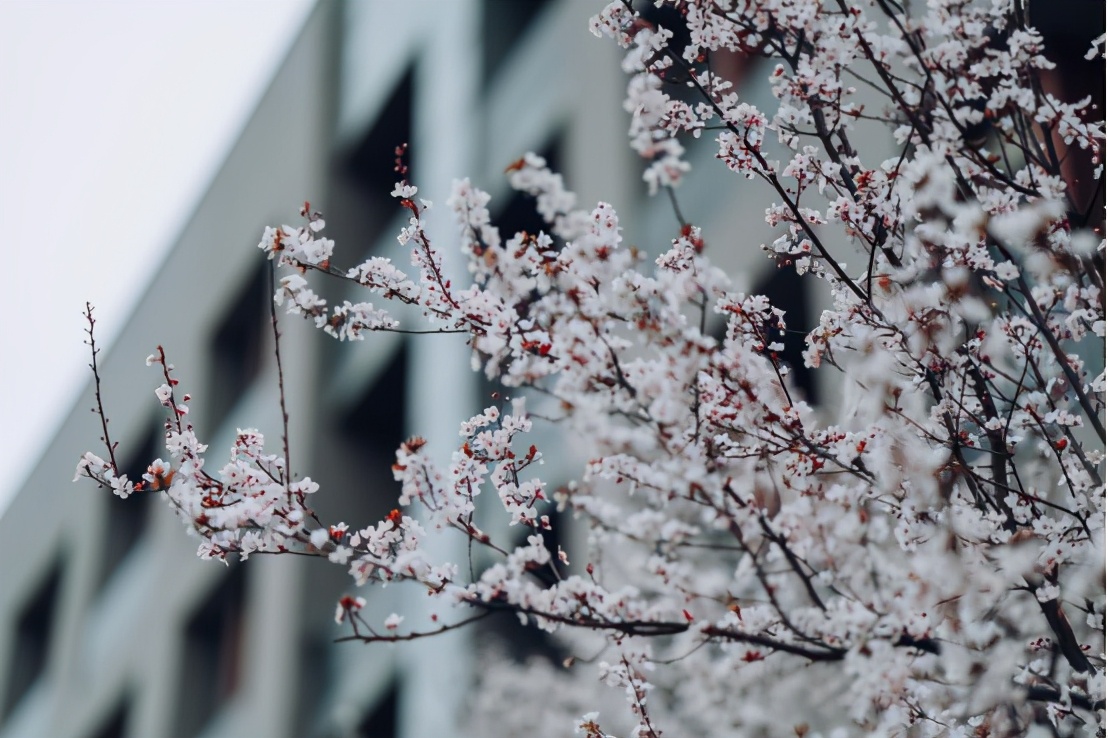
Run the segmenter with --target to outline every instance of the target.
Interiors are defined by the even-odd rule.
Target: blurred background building
[[[276,444],[280,425],[269,311],[268,264],[255,246],[265,225],[294,222],[305,198],[325,213],[339,264],[353,265],[372,252],[408,263],[394,237],[407,216],[391,198],[394,148],[410,143],[411,178],[434,203],[432,237],[452,255],[458,242],[445,202],[451,180],[465,176],[493,194],[493,217],[506,235],[539,227],[526,198],[507,191],[503,169],[529,150],[543,154],[588,208],[601,198],[617,206],[627,241],[650,253],[665,249],[679,228],[667,198],[647,198],[640,163],[626,146],[625,79],[614,43],[589,36],[585,21],[600,5],[556,0],[410,0],[403,2],[322,2],[315,8],[252,118],[164,264],[149,283],[119,286],[146,295],[103,360],[104,395],[121,461],[132,480],[161,452],[162,416],[152,390],[162,379],[143,362],[158,343],[165,347],[185,390],[195,397],[192,417],[216,461],[239,427],[260,427]],[[334,602],[353,587],[342,568],[297,557],[260,557],[225,567],[195,559],[196,542],[154,494],[123,500],[70,479],[81,452],[98,448],[91,384],[0,523],[0,738],[401,737],[460,736],[481,630],[402,645],[335,644]],[[445,457],[456,437],[457,422],[477,409],[488,391],[469,370],[468,348],[457,337],[377,334],[356,345],[342,345],[287,317],[282,344],[291,417],[292,468],[323,485],[314,505],[324,521],[365,525],[393,508],[397,491],[389,470],[395,448],[407,435],[419,432]],[[741,196],[746,182],[713,165],[715,146],[708,140],[689,143],[696,185],[678,191],[685,218],[702,225],[714,260],[734,273],[740,288],[762,290],[787,310],[793,328],[812,321],[808,294],[757,250],[774,237],[763,223],[764,198]],[[399,610],[416,623],[426,597],[400,587],[365,591],[371,623]],[[735,59],[732,74],[752,81],[746,97],[768,108],[765,67]],[[800,343],[790,339],[787,350],[809,399],[818,402],[817,387],[796,358]],[[329,297],[342,299],[344,286],[331,283]]]

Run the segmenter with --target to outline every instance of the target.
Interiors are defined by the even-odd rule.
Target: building
[[[197,426],[213,449],[228,448],[236,427],[258,426],[275,441],[280,429],[268,311],[268,267],[255,247],[264,225],[296,221],[296,208],[306,198],[324,212],[344,263],[356,263],[369,251],[404,259],[393,238],[405,216],[391,199],[393,148],[410,142],[413,180],[439,207],[433,235],[444,245],[455,239],[444,203],[451,179],[467,175],[493,194],[502,231],[529,229],[525,203],[508,195],[502,170],[528,149],[545,154],[586,204],[605,198],[621,212],[628,241],[658,252],[677,232],[667,201],[646,198],[639,163],[626,146],[625,80],[614,44],[590,37],[585,24],[594,6],[565,1],[468,0],[320,3],[166,261],[143,290],[145,297],[103,360],[104,393],[114,439],[132,479],[159,452],[162,420],[152,389],[162,381],[143,361],[156,344],[164,345],[194,403]],[[352,583],[339,568],[292,557],[257,559],[228,567],[200,562],[173,514],[153,496],[124,501],[70,480],[80,453],[96,448],[100,425],[89,408],[91,385],[0,522],[0,560],[10,563],[0,581],[0,737],[111,738],[262,736],[273,738],[460,735],[457,719],[473,676],[473,635],[462,633],[396,648],[334,643],[333,603]],[[357,345],[340,345],[288,317],[282,325],[294,469],[322,483],[317,509],[324,519],[368,523],[392,506],[396,495],[388,468],[397,442],[416,430],[445,454],[460,420],[478,407],[480,391],[464,343],[444,335],[417,341],[381,334]],[[790,300],[799,323],[808,302],[757,254],[757,243],[770,240],[757,199],[737,196],[743,182],[710,164],[715,152],[709,140],[690,153],[700,163],[696,193],[682,194],[684,214],[712,234],[743,233],[748,242],[710,244],[722,264]],[[373,613],[419,609],[418,593],[393,588],[366,593]]]

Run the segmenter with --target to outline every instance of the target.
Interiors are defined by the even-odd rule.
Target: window
[[[46,577],[34,591],[20,612],[17,621],[12,656],[8,669],[7,687],[4,704],[4,716],[8,716],[44,672],[49,658],[50,642],[58,604],[61,581],[61,562],[55,562]]]
[[[521,231],[534,235],[541,230],[549,232],[551,228],[543,220],[536,210],[534,197],[522,192],[510,190],[511,197],[497,212],[492,219],[493,224],[499,229],[502,240],[505,243]],[[556,135],[537,153],[546,160],[546,165],[552,172],[561,173],[563,141],[561,135]],[[494,207],[498,204],[493,200]]]
[[[806,334],[813,328],[808,284],[809,280],[801,277],[790,264],[772,270],[752,292],[765,295],[773,306],[785,311],[786,332],[767,326],[766,333],[768,342],[778,341],[784,345],[784,350],[777,354],[782,362],[790,367],[792,384],[803,391],[803,399],[813,405],[819,404],[819,394],[814,372],[804,365],[803,354],[806,344]]]
[[[494,77],[501,65],[534,20],[547,6],[553,4],[548,0],[484,0],[481,6],[483,35],[482,40],[482,78],[487,82]]]
[[[334,654],[334,631],[329,629],[325,635],[315,632],[304,632],[299,639],[296,696],[297,702],[295,736],[331,736],[325,731],[321,731],[319,727],[325,718],[323,711],[329,694],[335,689],[333,671],[335,667],[332,661]],[[318,627],[318,623],[323,621],[317,608],[304,607],[302,616],[309,627]],[[312,582],[304,592],[305,597],[321,599],[325,596],[314,586],[318,582]]]
[[[211,339],[211,379],[209,391],[210,402],[209,415],[212,424],[208,429],[210,433],[215,431],[258,374],[263,363],[264,340],[266,325],[269,318],[269,276],[270,262],[261,261],[242,286],[237,297],[223,321],[217,328]]]
[[[407,390],[408,366],[408,352],[406,342],[402,342],[395,350],[388,362],[364,393],[351,408],[339,421],[339,433],[363,452],[378,454],[391,461],[397,448],[405,439],[405,395]]]
[[[510,189],[500,197],[493,199],[491,205],[495,209],[491,217],[492,224],[499,230],[502,245],[506,245],[517,234],[521,232],[534,235],[542,231],[550,233],[551,228],[537,211],[534,197],[526,193]],[[553,173],[561,173],[563,138],[562,133],[556,133],[547,144],[536,152],[546,161],[546,165]],[[501,391],[502,387],[498,381],[488,381],[482,369],[478,376],[478,394],[479,410],[489,406],[493,394]],[[561,241],[555,241],[554,248],[561,248]]]
[[[1085,55],[1091,47],[1093,40],[1105,32],[1106,14],[1105,3],[1086,0],[1033,0],[1029,4],[1031,25],[1042,34],[1046,57],[1056,65],[1052,70],[1044,70],[1040,79],[1045,89],[1065,102],[1074,103],[1090,96],[1096,110],[1105,110],[1105,64],[1098,56],[1090,61]],[[1067,146],[1057,141],[1063,173],[1070,184],[1070,194],[1078,211],[1070,214],[1070,222],[1078,227],[1095,227],[1104,223],[1104,204],[1103,181],[1094,176],[1094,159],[1091,151],[1079,148],[1075,143]]]
[[[395,171],[396,147],[412,140],[414,86],[415,68],[409,65],[397,78],[366,130],[336,155],[327,189],[328,193],[324,212],[327,217],[327,235],[338,243],[363,244],[372,249],[388,232],[396,233],[406,213],[390,194],[399,178]],[[320,284],[323,291],[337,289],[334,285]],[[327,352],[333,354],[338,348],[328,348]]]
[[[242,676],[243,660],[245,597],[244,566],[232,564],[228,573],[200,607],[193,613],[187,624],[184,635],[177,736],[197,736],[219,709],[239,689]]]
[[[315,501],[316,512],[326,519],[348,520],[377,520],[383,518],[396,504],[397,488],[390,471],[398,447],[406,438],[406,397],[408,390],[409,359],[406,342],[402,341],[397,345],[385,346],[380,350],[391,351],[374,377],[335,420],[329,431],[333,440],[322,452],[331,462],[331,468],[319,477],[332,488],[345,490],[345,494]]]
[[[396,147],[410,142],[412,135],[414,82],[414,67],[408,67],[397,82],[371,127],[346,156],[343,173],[359,190],[358,194],[376,210],[386,214],[393,212],[396,208],[390,194],[399,177],[395,171]]]
[[[397,734],[397,724],[399,693],[398,686],[394,683],[357,726],[354,733],[355,738],[394,738]]]
[[[666,44],[666,50],[680,59],[685,49],[691,43],[691,35],[683,13],[673,6],[658,7],[652,2],[635,2],[634,6],[644,22],[669,31],[673,34]],[[698,91],[687,84],[688,76],[680,65],[675,64],[671,69],[667,70],[664,78],[668,83],[666,91],[673,98],[692,104],[702,101]],[[684,136],[682,142],[700,141],[689,136]],[[701,137],[711,140],[711,136]]]
[[[126,738],[127,734],[127,728],[128,706],[126,700],[121,700],[112,712],[107,716],[103,722],[98,725],[97,729],[94,733],[90,734],[90,738]]]
[[[523,625],[518,614],[506,610],[501,612],[496,612],[478,623],[479,642],[494,642],[517,663],[524,663],[537,656],[559,666],[569,654],[551,634],[534,627],[534,619],[529,616],[529,625]],[[553,502],[541,503],[537,514],[550,516],[551,531],[518,526],[512,527],[513,539],[509,550],[525,545],[528,536],[539,534],[543,539],[544,546],[551,554],[551,564],[563,578],[569,575],[569,568],[559,562],[558,553],[559,547],[566,548],[571,527],[575,524],[571,512],[558,512]],[[534,571],[533,575],[547,586],[552,585],[556,580],[549,567],[545,566]],[[494,500],[493,505],[500,505],[499,500]],[[503,515],[502,507],[497,513]]]
[[[115,495],[101,495],[107,508],[107,517],[103,541],[103,549],[100,572],[101,584],[105,583],[139,541],[147,525],[148,517],[159,493],[141,491],[124,500]],[[156,458],[162,448],[162,429],[160,423],[152,427],[136,451],[123,466],[123,471],[131,482],[140,482],[150,462]]]

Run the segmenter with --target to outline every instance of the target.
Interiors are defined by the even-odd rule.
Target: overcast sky
[[[0,0],[0,208],[5,274],[0,295],[0,513],[77,397],[88,370],[81,315],[86,299],[98,308],[98,341],[109,343],[143,291],[138,285],[158,265],[237,136],[310,9],[312,0]]]

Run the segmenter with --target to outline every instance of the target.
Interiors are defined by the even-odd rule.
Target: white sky
[[[98,341],[108,345],[143,291],[138,285],[158,265],[240,131],[311,8],[312,0],[0,0],[0,207],[6,276],[0,294],[0,514],[55,432],[86,378],[88,357],[81,316],[86,299],[96,305]]]

